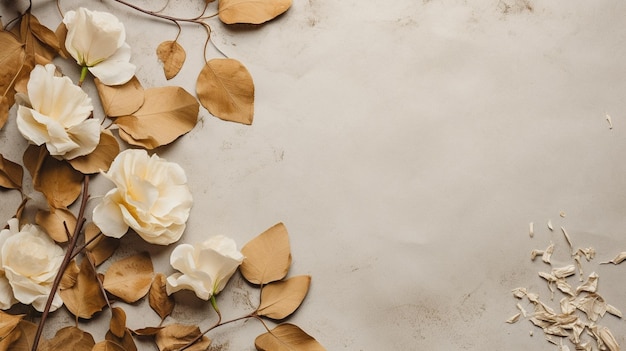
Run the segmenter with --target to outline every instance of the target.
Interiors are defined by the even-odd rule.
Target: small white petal
[[[92,219],[94,223],[101,230],[103,234],[110,237],[119,238],[123,236],[128,230],[129,226],[124,222],[123,218],[124,218],[119,204],[114,200],[119,198],[118,192],[114,189],[107,193],[99,204],[94,209]]]

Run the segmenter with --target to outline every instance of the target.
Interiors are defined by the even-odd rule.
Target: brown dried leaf
[[[174,41],[163,41],[157,48],[157,55],[159,59],[163,62],[163,67],[166,79],[168,80],[176,76],[182,67],[186,58],[186,54],[184,49],[178,42]]]
[[[72,287],[76,284],[80,270],[75,260],[72,260],[66,269],[62,277],[59,287],[59,289],[68,289]]]
[[[9,114],[9,110],[11,106],[9,99],[5,96],[0,96],[0,130],[4,126],[8,119]]]
[[[0,71],[0,96],[4,97],[2,105],[10,107],[14,102],[14,86],[19,76],[25,74],[24,70],[26,54],[25,55],[24,45],[11,33],[4,31],[0,31],[0,46],[3,50],[0,50],[0,67],[3,67]],[[0,123],[0,127],[1,129],[4,123]]]
[[[14,330],[22,319],[23,319],[24,315],[14,315],[0,311],[0,339],[4,339],[7,336]]]
[[[38,351],[54,351],[61,350],[84,351],[91,351],[95,344],[95,342],[92,335],[74,326],[70,326],[59,329],[53,338],[42,343],[38,349]]]
[[[157,334],[163,327],[145,327],[147,328],[142,328],[134,330],[130,330],[134,335],[143,336],[153,336]]]
[[[58,40],[55,34],[51,30],[40,24],[36,17],[30,13],[26,13],[21,19],[19,30],[21,40],[25,45],[25,50],[28,60],[34,60],[35,63],[43,65],[50,63],[59,51],[60,50]]]
[[[186,345],[201,334],[199,327],[190,325],[174,324],[170,324],[159,330],[155,336],[155,341],[160,351],[174,351]],[[193,351],[205,351],[210,345],[211,341],[208,337],[204,336],[201,339],[186,350]]]
[[[85,241],[89,243],[86,248],[91,253],[94,260],[94,264],[97,266],[112,256],[112,255],[119,246],[120,240],[118,239],[102,235],[100,230],[94,223],[90,222],[85,225]]]
[[[247,69],[238,61],[233,59],[214,59],[207,62],[207,63],[201,71],[197,81],[196,90],[198,98],[203,106],[212,114],[220,119],[249,125],[252,124],[254,111],[254,84],[251,76]]]
[[[37,325],[31,322],[26,321],[22,320],[13,331],[9,334],[7,338],[0,340],[0,350],[21,351],[30,351],[32,348],[37,328]],[[43,351],[39,347],[37,351]]]
[[[126,331],[126,314],[122,308],[118,307],[114,307],[111,309],[112,315],[110,325],[110,330],[112,334],[119,338],[123,337]]]
[[[59,39],[55,33],[50,29],[41,24],[35,16],[30,13],[26,14],[26,16],[29,16],[29,23],[30,29],[35,38],[42,44],[47,45],[55,53],[61,50],[60,46]]]
[[[16,163],[6,159],[0,154],[0,186],[9,189],[21,189],[22,185],[23,174],[24,172],[22,166]]]
[[[103,130],[100,135],[100,139],[99,143],[94,151],[87,155],[78,157],[71,160],[69,162],[74,169],[84,174],[91,174],[103,171],[108,171],[109,168],[114,159],[120,152],[120,146],[116,139],[109,130]]]
[[[323,351],[326,349],[312,337],[295,325],[287,323],[279,325],[270,332],[259,335],[255,340],[255,347],[260,351]]]
[[[92,347],[94,348],[89,350],[91,351],[129,351],[125,349],[125,348],[118,344],[112,341],[108,340],[104,340],[104,341],[99,342]]]
[[[241,250],[245,258],[240,267],[241,272],[245,279],[254,284],[266,284],[270,282],[280,280],[285,277],[289,269],[291,262],[290,244],[287,231],[283,223],[278,223],[247,243]]]
[[[137,351],[137,347],[132,336],[130,331],[126,328],[122,337],[118,337],[109,330],[105,336],[105,340],[110,341],[119,345],[126,351]]]
[[[66,26],[62,21],[57,28],[55,32],[55,34],[57,38],[60,45],[60,49],[59,53],[63,58],[67,58],[71,57],[65,46],[66,39],[68,31]]]
[[[97,312],[101,311],[107,303],[101,291],[96,273],[89,262],[89,254],[82,259],[76,282],[71,288],[59,290],[59,293],[66,307],[71,313],[80,318],[89,319]]]
[[[166,276],[162,273],[157,273],[151,285],[149,293],[149,305],[160,317],[163,320],[172,313],[175,303],[174,298],[166,293]]]
[[[144,252],[118,261],[112,264],[105,273],[103,285],[106,291],[120,298],[127,303],[133,303],[145,296],[148,292],[154,275],[152,262],[148,253]]]
[[[136,112],[144,103],[145,98],[144,93],[144,89],[138,79],[134,75],[131,80],[123,85],[109,86],[102,84],[98,78],[94,80],[105,114],[110,117],[116,117],[130,115]]]
[[[130,144],[143,147],[149,149],[168,144],[190,131],[197,123],[199,108],[198,101],[181,87],[170,86],[149,89],[145,91],[145,101],[142,107],[133,114],[117,118],[114,123],[120,127],[120,137]]]
[[[268,317],[274,319],[281,319],[285,318],[294,312],[300,305],[304,299],[308,291],[312,277],[306,275],[289,278],[286,280],[272,283],[263,287],[261,295],[261,302],[258,311],[259,315]]]
[[[219,17],[222,22],[228,24],[242,23],[249,24],[260,24],[271,20],[285,12],[291,7],[292,0],[220,0],[218,4]]]
[[[73,232],[77,222],[76,218],[72,212],[64,207],[50,211],[46,210],[40,210],[36,212],[35,223],[44,228],[50,237],[57,242],[62,243],[67,241]],[[69,233],[66,231],[69,230]]]

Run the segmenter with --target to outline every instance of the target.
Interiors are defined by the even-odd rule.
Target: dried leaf
[[[131,334],[129,330],[125,328],[124,333],[121,337],[118,337],[109,330],[105,336],[105,340],[110,341],[122,347],[123,351],[137,351],[137,347]]]
[[[174,351],[186,345],[201,334],[200,328],[196,326],[177,324],[170,324],[159,330],[155,336],[155,341],[160,351]],[[204,351],[210,346],[211,341],[208,337],[204,336],[200,340],[185,350],[196,351]]]
[[[279,325],[270,332],[259,335],[255,340],[255,347],[260,351],[323,351],[326,349],[312,337],[295,325],[286,323]]]
[[[608,262],[604,262],[601,264],[606,264],[611,263],[616,265],[621,263],[626,260],[626,252],[621,252],[610,261]]]
[[[14,315],[0,311],[0,339],[4,339],[7,336],[14,330],[22,319],[23,319],[24,315]]]
[[[22,185],[23,173],[24,173],[23,169],[20,165],[16,163],[6,159],[0,154],[0,186],[9,189],[21,189]]]
[[[168,80],[176,76],[182,67],[186,58],[186,54],[184,49],[178,42],[174,41],[163,41],[157,48],[157,55],[159,59],[163,62],[163,67],[166,79]]]
[[[294,312],[300,305],[304,299],[308,291],[310,285],[311,277],[307,275],[293,277],[283,281],[274,282],[263,287],[261,295],[261,302],[257,311],[259,315],[268,317],[274,319],[281,319],[285,318]]]
[[[77,157],[69,161],[69,162],[74,169],[84,174],[91,174],[103,171],[108,171],[109,168],[114,159],[120,152],[120,146],[116,139],[109,130],[101,131],[99,142],[95,150],[88,155]]]
[[[77,223],[77,219],[71,211],[65,208],[59,208],[51,211],[45,210],[40,210],[36,212],[35,223],[44,228],[50,237],[57,242],[62,243],[68,241],[68,238],[72,235]]]
[[[63,274],[62,279],[59,286],[60,289],[68,289],[72,287],[76,284],[80,270],[75,260],[72,260],[68,266]]]
[[[24,68],[26,56],[23,44],[11,33],[4,31],[0,31],[0,46],[3,50],[0,50],[0,67],[3,67],[0,71],[0,96],[3,96],[2,106],[6,106],[8,114],[8,109],[14,102],[14,86],[19,77],[27,72]],[[0,127],[1,129],[5,122],[0,121]]]
[[[8,119],[9,114],[9,110],[11,107],[9,100],[6,96],[0,96],[0,130],[4,126]]]
[[[225,120],[249,125],[252,124],[254,111],[254,84],[251,76],[247,69],[238,61],[233,59],[214,59],[207,62],[207,63],[201,71],[197,81],[196,90],[199,101],[210,113],[219,118]]]
[[[100,230],[94,223],[90,222],[85,225],[85,241],[89,243],[86,248],[91,253],[94,260],[94,264],[97,266],[112,256],[112,255],[119,246],[120,240],[115,238],[102,235]]]
[[[95,344],[92,350],[89,351],[129,351],[125,349],[125,348],[118,344],[112,341],[108,340],[104,340]]]
[[[67,58],[71,57],[65,46],[66,39],[68,31],[66,26],[62,21],[57,28],[55,32],[55,34],[57,38],[60,45],[60,49],[59,53],[63,58]]]
[[[153,277],[153,267],[151,259],[148,253],[144,252],[118,261],[112,264],[105,273],[103,285],[106,291],[120,298],[127,303],[133,303],[143,297],[148,293]]]
[[[95,342],[92,335],[74,326],[69,326],[58,330],[53,338],[42,343],[38,350],[43,351],[69,350],[76,351],[91,351],[95,344]]]
[[[152,336],[156,335],[159,331],[160,330],[164,328],[165,327],[145,327],[147,328],[142,328],[130,331],[135,335],[142,336]]]
[[[173,297],[167,294],[166,289],[166,276],[162,273],[157,273],[151,285],[149,293],[149,305],[160,317],[163,320],[172,313],[174,306],[175,302]]]
[[[122,308],[118,307],[114,307],[111,309],[112,315],[110,325],[110,330],[113,334],[119,338],[123,337],[126,331],[126,314]]]
[[[169,86],[145,90],[145,101],[142,107],[133,114],[117,118],[114,122],[120,129],[120,137],[130,144],[143,147],[149,149],[168,144],[190,131],[197,124],[199,105],[196,99],[181,87]]]
[[[98,78],[94,79],[95,83],[105,114],[110,117],[116,117],[134,114],[144,103],[145,97],[144,89],[138,79],[134,75],[131,80],[123,85],[109,86],[102,84]]]
[[[35,38],[37,38],[40,43],[48,46],[55,53],[61,51],[59,40],[57,36],[53,31],[41,24],[35,16],[30,13],[26,14],[29,18],[29,26],[31,31]]]
[[[285,12],[291,7],[292,0],[220,0],[218,3],[218,14],[221,21],[227,24],[243,23],[248,24],[260,24],[271,20]]]
[[[33,61],[34,63],[44,65],[50,63],[59,50],[58,39],[54,33],[40,24],[38,20],[30,12],[21,17],[19,31],[20,37],[25,46],[25,51],[27,56],[27,60]],[[47,29],[48,33],[47,38],[53,42],[53,46],[48,45],[45,41],[37,37],[37,31],[41,37]]]
[[[81,261],[80,270],[76,279],[76,283],[70,288],[60,290],[59,293],[66,307],[71,313],[80,318],[89,319],[97,312],[101,311],[107,303],[101,291],[96,273],[89,262],[89,254]]]
[[[21,320],[15,329],[10,333],[8,337],[0,341],[0,350],[21,351],[28,351],[32,350],[33,343],[37,328],[37,325],[31,322]],[[37,351],[43,351],[40,347]]]
[[[278,223],[247,243],[241,250],[245,258],[240,267],[241,272],[245,279],[254,284],[266,284],[270,282],[280,280],[285,277],[289,269],[291,262],[291,256],[289,238],[286,228],[283,223]]]

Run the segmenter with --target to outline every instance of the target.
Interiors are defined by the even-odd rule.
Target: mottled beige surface
[[[556,350],[543,339],[543,333],[525,320],[510,326],[503,322],[517,312],[510,290],[521,285],[537,291],[547,300],[549,293],[537,273],[550,267],[529,259],[530,251],[556,243],[555,265],[569,263],[560,225],[568,230],[575,246],[597,248],[597,259],[584,267],[587,273],[595,270],[600,276],[600,293],[612,304],[626,312],[626,291],[623,287],[626,266],[597,266],[626,248],[626,34],[624,1],[434,0],[357,1],[295,0],[291,10],[274,22],[257,28],[239,27],[229,29],[213,21],[214,41],[224,53],[243,62],[254,77],[256,88],[255,123],[250,127],[224,122],[201,110],[202,123],[173,146],[158,150],[161,155],[184,165],[196,200],[184,241],[191,243],[218,232],[233,237],[241,244],[280,220],[289,228],[294,261],[291,274],[311,274],[314,280],[308,297],[292,320],[332,350]],[[117,14],[126,24],[139,79],[147,86],[166,85],[153,49],[161,40],[174,38],[176,29],[124,11],[110,1],[86,1]],[[180,76],[170,81],[193,92],[201,61],[202,29],[185,26],[180,42],[188,51],[188,61]],[[252,321],[242,327],[224,327],[211,335],[223,350],[253,350],[252,338],[264,329]],[[247,310],[246,286],[237,277],[217,299],[227,315],[235,316]],[[180,294],[176,317],[198,322],[211,312],[207,305],[197,302],[191,294]],[[619,343],[626,346],[625,323],[609,316],[601,321],[612,329]],[[158,270],[171,272],[166,260],[171,248],[151,248]],[[56,26],[60,19],[49,5],[34,10],[44,23]],[[150,311],[131,316],[131,328],[155,322]],[[0,134],[2,151],[13,141],[5,139],[15,124],[10,122]],[[535,238],[528,238],[528,222],[535,222]],[[127,245],[141,245],[138,238],[125,238]],[[108,184],[101,182],[95,195],[103,194]],[[611,114],[614,128],[610,130],[604,114]],[[555,232],[548,231],[547,220],[553,221]],[[220,57],[212,47],[207,56]],[[185,1],[196,7],[203,1]],[[68,65],[65,73],[76,75]]]

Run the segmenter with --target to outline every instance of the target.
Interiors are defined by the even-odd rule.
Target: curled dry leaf
[[[16,163],[6,159],[0,154],[0,186],[9,189],[21,189],[22,185],[23,173],[23,169],[20,165]]]
[[[225,120],[249,125],[252,124],[254,111],[254,84],[251,76],[247,69],[238,61],[233,59],[214,59],[207,62],[207,63],[201,71],[198,78],[196,88],[197,95],[200,102],[210,113],[219,118]]]
[[[291,256],[289,238],[286,228],[283,223],[278,223],[247,243],[241,250],[245,258],[240,267],[241,272],[245,279],[254,284],[264,284],[283,279],[286,275],[289,269],[291,262]]]
[[[91,351],[95,344],[95,342],[92,335],[74,326],[69,326],[58,330],[53,338],[42,343],[38,349],[40,351],[72,350],[73,351]]]
[[[186,58],[186,54],[184,49],[178,42],[174,41],[163,41],[157,48],[157,55],[159,59],[163,62],[163,67],[165,76],[167,80],[168,80],[176,76],[182,67]]]
[[[170,86],[149,89],[145,91],[145,101],[142,107],[131,115],[119,117],[113,122],[120,127],[120,137],[130,144],[150,149],[168,144],[190,131],[197,123],[199,108],[198,100],[180,87]]]
[[[175,324],[168,325],[157,331],[155,335],[155,341],[160,351],[174,351],[186,345],[201,334],[199,327],[190,325]],[[201,339],[186,350],[195,351],[205,351],[210,345],[211,341],[208,337],[204,336]]]
[[[160,317],[163,320],[172,313],[175,303],[173,296],[168,295],[166,291],[166,276],[162,273],[157,273],[151,285],[149,293],[149,305]]]
[[[150,287],[153,277],[153,267],[151,259],[148,253],[144,252],[115,262],[109,267],[104,276],[104,280],[103,285],[106,291],[120,298],[127,303],[133,303],[146,295]]]
[[[130,81],[122,85],[112,86],[108,86],[101,83],[99,79],[94,80],[105,114],[110,117],[116,117],[130,115],[137,111],[144,103],[144,89],[138,79],[134,75]]]
[[[118,307],[114,307],[111,309],[112,317],[111,315],[110,327],[109,329],[112,334],[119,338],[123,337],[126,331],[126,314],[122,308]]]
[[[108,340],[104,340],[99,342],[92,347],[94,348],[89,350],[91,351],[129,351],[125,349],[125,348],[118,344],[112,341]]]
[[[21,19],[20,28],[20,34],[22,42],[25,44],[25,48],[27,55],[34,57],[36,63],[44,65],[51,62],[60,50],[60,47],[58,38],[54,32],[40,23],[36,17],[29,12],[24,15]]]
[[[84,174],[91,174],[108,170],[114,159],[120,153],[120,146],[116,139],[109,130],[105,130],[101,132],[99,142],[94,151],[87,155],[78,157],[71,160],[69,162],[74,169]]]
[[[3,67],[0,71],[0,94],[3,98],[0,106],[3,110],[6,106],[6,112],[8,115],[8,109],[14,102],[14,88],[15,84],[19,78],[27,73],[25,67],[25,55],[24,45],[11,33],[4,31],[0,31],[0,46],[3,50],[0,50],[0,67]],[[6,121],[0,118],[0,129]],[[1,116],[5,113],[0,112]]]
[[[57,209],[54,209],[50,211],[46,210],[38,210],[35,217],[35,223],[44,228],[49,236],[55,241],[60,243],[67,242],[72,234],[77,223],[77,219],[71,211],[65,208],[61,208]]]
[[[259,335],[255,340],[255,345],[258,351],[293,351],[297,350],[308,351],[323,351],[326,349],[312,337],[295,325],[287,323],[279,325],[270,332]]]
[[[94,223],[90,222],[85,225],[85,241],[89,243],[86,248],[91,253],[94,260],[94,264],[97,266],[112,256],[112,255],[119,246],[120,239],[118,239],[102,235],[100,230]]]
[[[274,282],[263,287],[261,294],[261,302],[257,311],[259,315],[268,317],[274,319],[283,319],[292,314],[300,305],[304,299],[308,291],[310,285],[311,277],[307,275],[293,277],[283,281]]]
[[[68,289],[72,287],[76,284],[80,270],[74,259],[68,265],[62,277],[59,287],[61,289]]]
[[[223,23],[230,24],[240,23],[249,24],[260,24],[271,20],[285,12],[291,7],[292,0],[219,0],[218,13],[220,19]]]
[[[89,255],[86,255],[82,260],[75,284],[69,288],[60,290],[59,293],[66,307],[71,313],[80,318],[88,319],[101,310],[107,303],[100,288],[97,276],[89,260]]]

